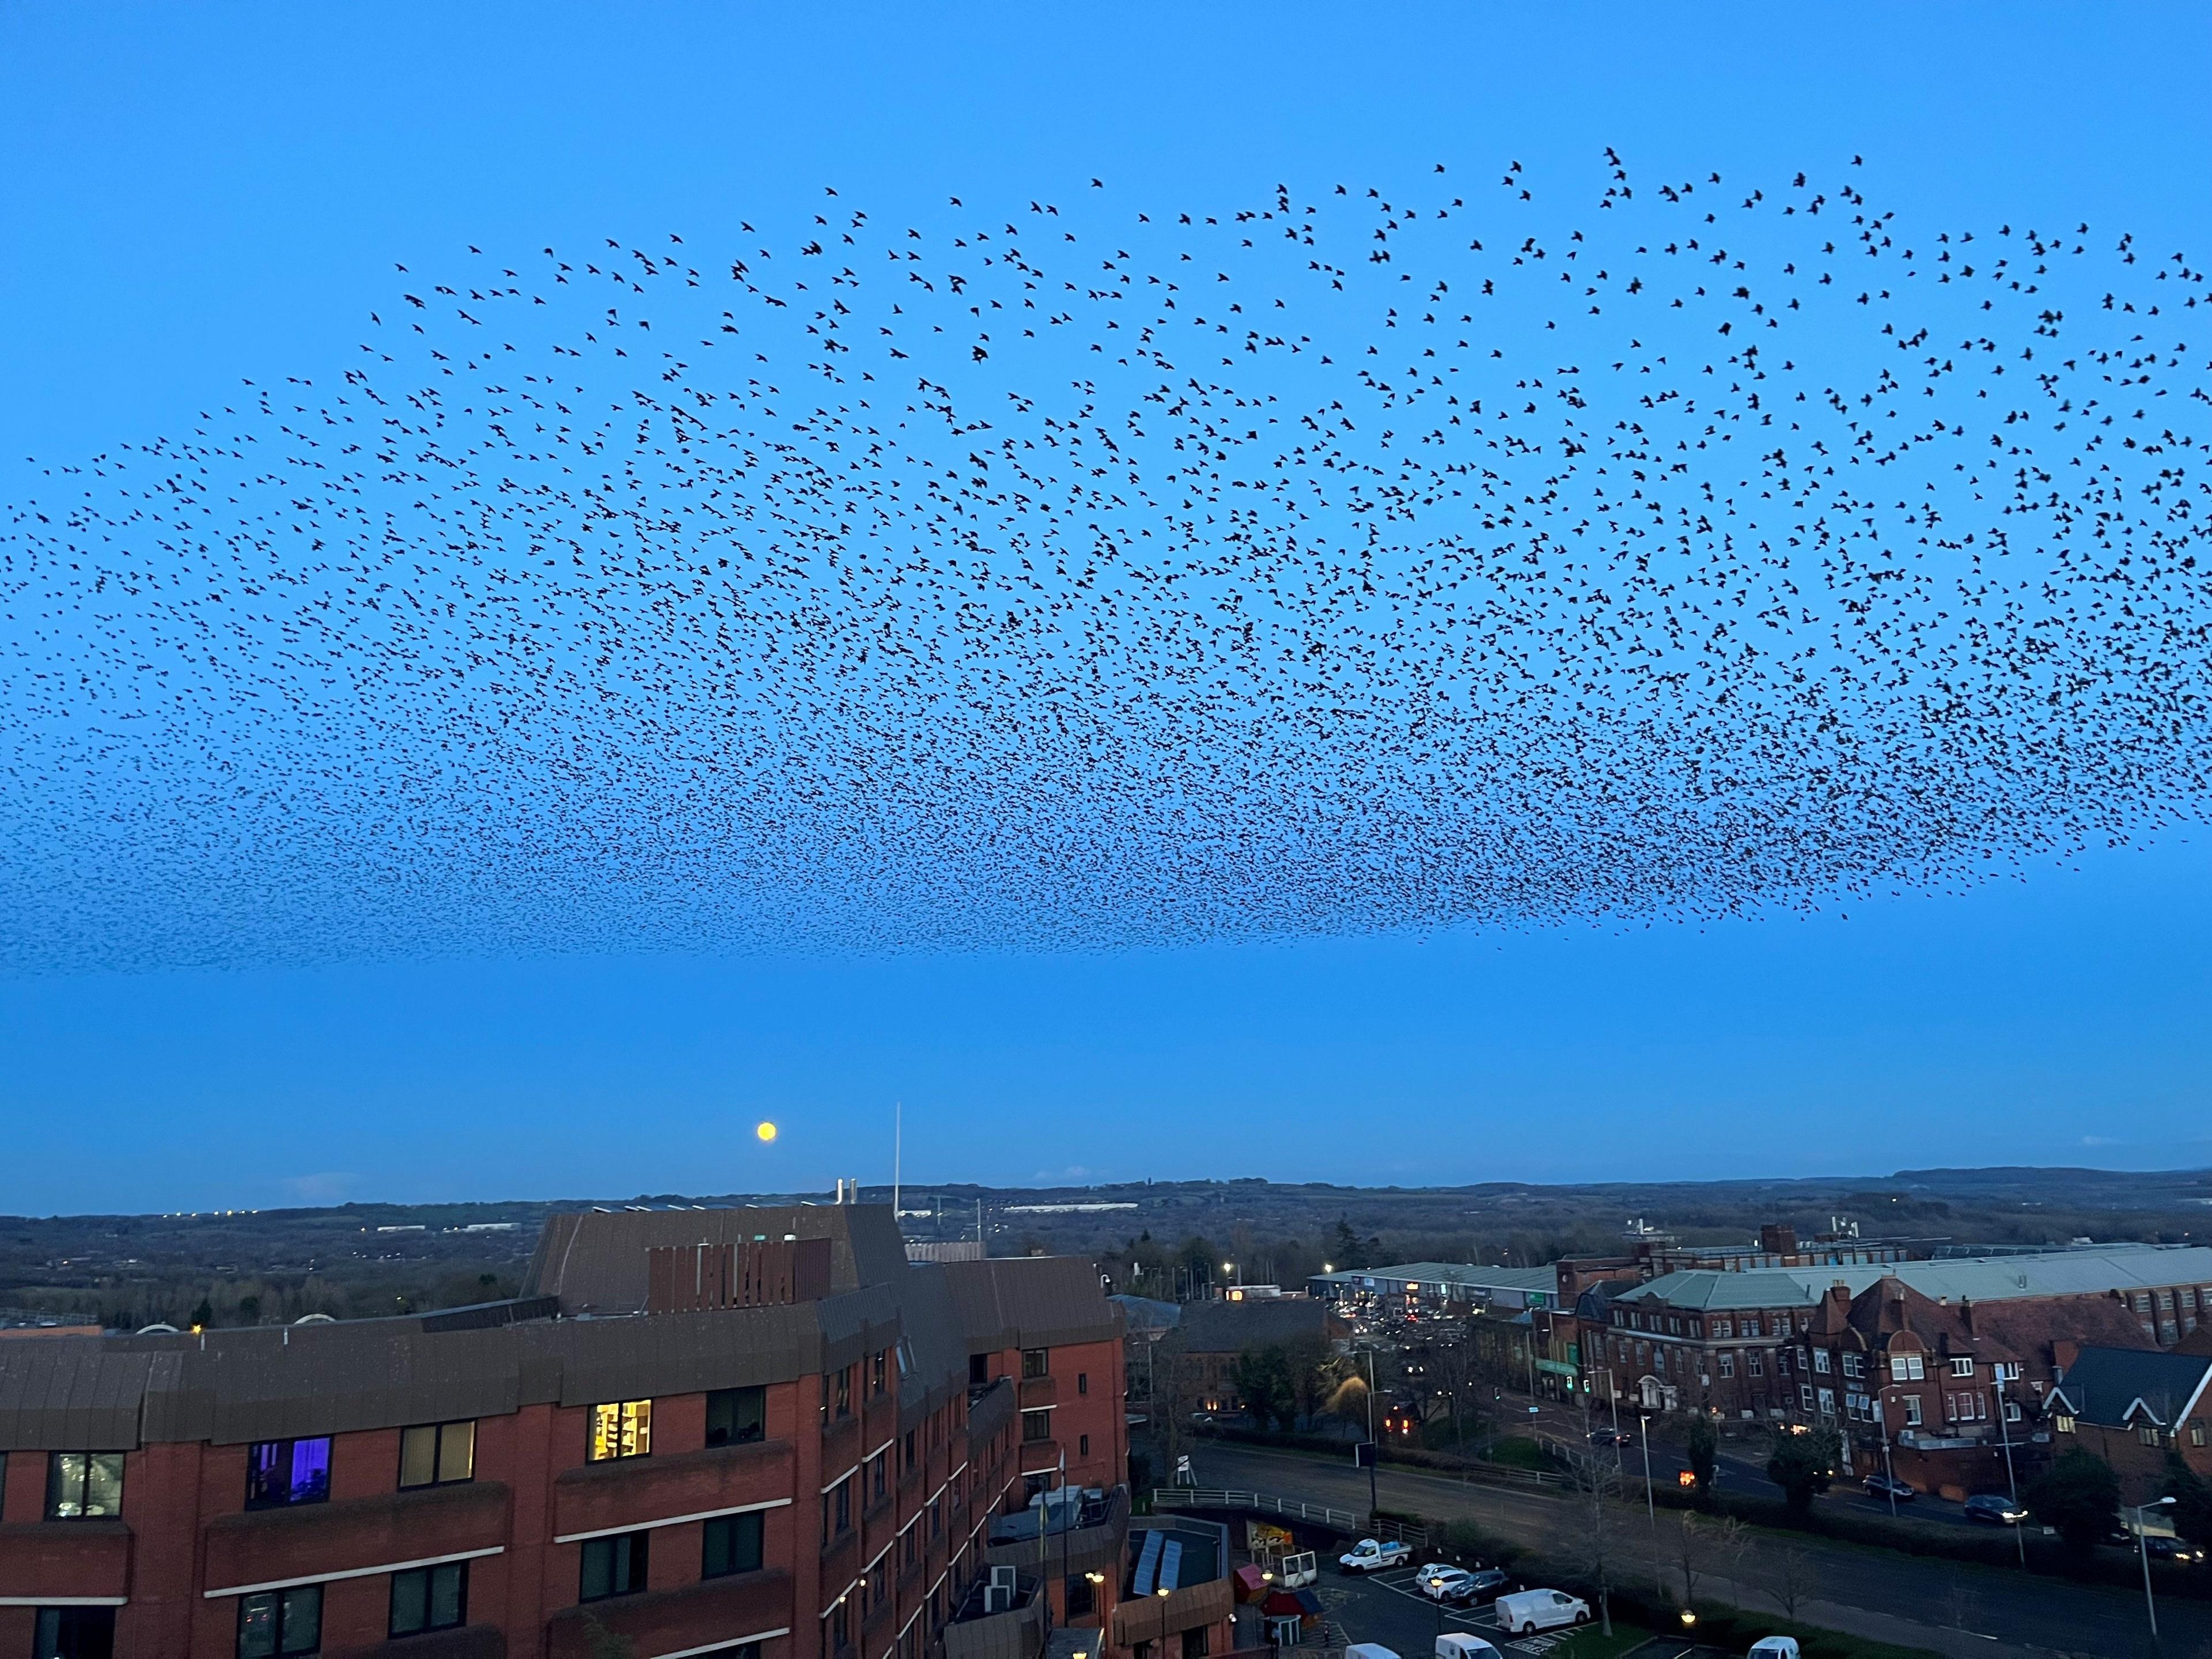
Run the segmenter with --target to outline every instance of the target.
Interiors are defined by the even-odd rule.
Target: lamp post
[[[1647,1490],[1647,1513],[1652,1537],[1655,1588],[1663,1597],[1664,1590],[1661,1573],[1659,1547],[1648,1433],[1649,1413],[1639,1413],[1639,1425]]]
[[[2009,1442],[2004,1369],[2001,1364],[1996,1369],[1996,1400],[2001,1437],[2008,1474],[2008,1497],[2013,1507],[2017,1510],[2019,1503],[2013,1455]],[[2015,1521],[2013,1524],[2021,1567],[2026,1568],[2024,1533],[2021,1524]]]
[[[1379,1449],[1376,1443],[1374,1412],[1375,1374],[1374,1361],[1375,1351],[1370,1347],[1364,1350],[1368,1361],[1369,1384],[1367,1392],[1368,1442],[1367,1452],[1370,1482],[1370,1519],[1379,1509],[1379,1499],[1376,1490],[1376,1468]]]
[[[2148,1561],[2147,1542],[2143,1530],[2144,1511],[2152,1507],[2165,1507],[2173,1505],[2176,1500],[2170,1495],[2134,1507],[2137,1516],[2136,1529],[2148,1625],[2154,1648],[2160,1642]]]

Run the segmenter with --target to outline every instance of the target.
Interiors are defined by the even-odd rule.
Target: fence
[[[1348,1534],[1359,1533],[1363,1522],[1355,1512],[1255,1492],[1175,1486],[1153,1489],[1152,1504],[1155,1510],[1168,1509],[1213,1509],[1250,1510],[1307,1522]]]

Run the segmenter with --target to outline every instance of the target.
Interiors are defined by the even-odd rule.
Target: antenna
[[[894,1172],[894,1191],[893,1194],[894,1224],[897,1226],[901,1201],[901,1161],[902,1148],[902,1101],[895,1103]]]

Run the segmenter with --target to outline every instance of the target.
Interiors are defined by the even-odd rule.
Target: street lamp
[[[2143,1530],[2144,1511],[2152,1507],[2166,1507],[2173,1505],[2177,1500],[2171,1494],[2135,1507],[2137,1517],[2136,1528],[2149,1630],[2154,1644],[2158,1643],[2158,1632],[2150,1575],[2148,1570],[2147,1541]]]
[[[1649,1413],[1639,1413],[1639,1425],[1647,1490],[1647,1511],[1652,1537],[1655,1584],[1661,1595],[1664,1595],[1663,1582],[1661,1577],[1660,1555],[1648,1433]]]

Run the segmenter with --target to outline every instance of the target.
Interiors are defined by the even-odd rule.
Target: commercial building
[[[409,1318],[177,1334],[56,1338],[0,1345],[0,1653],[71,1659],[390,1656],[394,1659],[586,1659],[614,1638],[644,1659],[919,1659],[946,1654],[945,1632],[989,1566],[989,1522],[1040,1487],[1118,1486],[1126,1467],[1119,1319],[1087,1263],[1056,1258],[909,1264],[887,1207],[846,1206],[574,1214],[550,1220],[517,1300]],[[1079,1614],[1056,1582],[1043,1586],[1037,1617],[1105,1626],[1110,1593]]]

